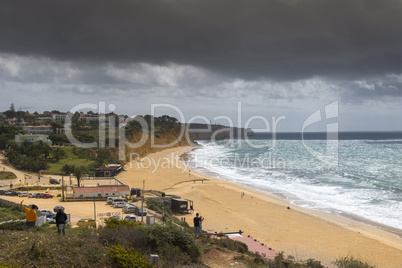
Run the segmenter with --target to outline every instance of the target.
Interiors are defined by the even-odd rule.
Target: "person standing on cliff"
[[[197,234],[201,234],[200,225],[201,218],[199,217],[199,213],[196,213],[196,218],[195,216],[193,220],[194,226],[194,233],[197,238]]]
[[[56,215],[55,220],[56,220],[56,224],[58,231],[59,236],[60,235],[62,230],[64,236],[65,234],[65,225],[67,220],[67,216],[64,212],[63,209],[59,209],[59,210]]]
[[[26,215],[26,230],[35,227],[37,219],[37,213],[38,207],[35,205],[33,205],[29,206],[29,208],[22,204],[24,200],[22,200],[20,204],[21,208],[25,211]]]

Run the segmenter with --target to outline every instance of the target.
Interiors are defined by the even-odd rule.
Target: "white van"
[[[114,198],[112,202],[113,207],[114,206],[116,202],[121,202],[125,203],[127,201],[125,199],[121,198]]]
[[[116,197],[107,197],[107,203],[108,205],[112,205],[113,201]]]

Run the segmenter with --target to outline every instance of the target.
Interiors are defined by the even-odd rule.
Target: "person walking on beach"
[[[25,211],[26,215],[26,229],[28,232],[28,229],[35,227],[37,219],[37,212],[38,208],[36,205],[32,205],[28,207],[26,207],[23,203],[24,200],[22,200],[20,204],[21,208]]]
[[[200,225],[200,220],[199,213],[196,213],[196,218],[195,216],[193,220],[194,226],[194,232],[195,236],[198,236],[196,235],[201,234]]]
[[[67,220],[67,216],[64,212],[63,209],[59,209],[59,210],[56,215],[55,220],[56,218],[56,224],[58,231],[59,236],[60,235],[62,230],[64,236],[65,234],[65,225]]]

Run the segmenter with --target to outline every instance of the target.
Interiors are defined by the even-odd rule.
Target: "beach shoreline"
[[[318,209],[308,208],[295,204],[285,195],[281,193],[277,192],[271,192],[263,190],[255,189],[244,184],[233,182],[232,183],[246,188],[252,190],[266,194],[284,201],[288,203],[292,206],[296,206],[304,209],[307,213],[311,213],[308,211],[314,211],[321,212],[326,214],[338,216],[345,219],[364,224],[389,233],[393,234],[402,239],[402,230],[394,227],[383,224],[373,221],[367,219],[350,213],[335,211],[327,211]],[[199,173],[199,176],[205,176],[212,177],[229,182],[231,181],[226,179],[226,177],[218,173],[201,167],[196,169],[192,168],[193,172]],[[191,149],[180,156],[180,160],[185,163],[189,161],[189,152],[200,148],[200,146],[196,146]]]
[[[141,188],[145,182],[145,190],[149,189],[162,191],[169,195],[174,195],[194,201],[194,210],[204,217],[203,229],[208,232],[225,233],[243,231],[243,235],[252,237],[279,252],[283,251],[285,256],[292,255],[297,260],[315,259],[321,261],[326,267],[335,267],[332,263],[336,259],[352,256],[377,267],[399,267],[402,262],[402,239],[396,234],[379,229],[366,223],[357,221],[343,216],[296,206],[287,201],[260,191],[251,189],[244,186],[200,173],[188,168],[181,160],[180,156],[195,148],[188,146],[167,149],[144,156],[140,160],[127,164],[124,172],[118,175],[118,179],[133,188],[137,187]],[[69,202],[61,203],[58,198],[46,200],[38,199],[24,201],[34,202],[42,209],[51,209],[56,205],[63,205],[71,215],[73,224],[80,219],[91,217],[95,214],[93,202]],[[113,211],[104,201],[96,201],[96,213],[107,213]],[[193,227],[192,220],[194,214],[176,215],[186,220]],[[19,202],[24,198],[12,197],[4,198]]]
[[[131,163],[126,167],[126,171],[119,175],[119,179],[131,186],[138,187],[145,181],[145,188],[162,191],[169,195],[175,195],[194,201],[194,210],[205,217],[204,230],[211,232],[233,232],[242,230],[246,236],[250,235],[277,251],[284,251],[285,255],[291,255],[298,259],[317,259],[327,266],[333,266],[332,262],[339,258],[349,256],[360,259],[378,267],[398,267],[402,260],[402,240],[398,235],[343,216],[299,207],[277,197],[227,181],[200,173],[188,168],[180,161],[180,157],[195,148],[187,146],[168,149],[146,156],[136,163]],[[192,226],[192,215],[186,215],[186,221]]]

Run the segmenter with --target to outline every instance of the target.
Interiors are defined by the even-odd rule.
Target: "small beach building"
[[[73,197],[76,198],[89,198],[94,197],[98,198],[107,197],[130,195],[130,189],[128,185],[107,185],[105,186],[83,187],[74,187],[74,192]]]
[[[130,193],[133,198],[133,196],[140,197],[141,197],[141,189],[139,188],[131,188],[131,193]]]
[[[110,164],[108,165],[104,165],[95,170],[95,177],[113,177],[119,174],[122,170],[122,166],[119,164]]]
[[[171,201],[171,209],[173,212],[180,213],[184,213],[188,211],[189,210],[189,206],[188,204],[189,200],[184,199],[172,198]]]

